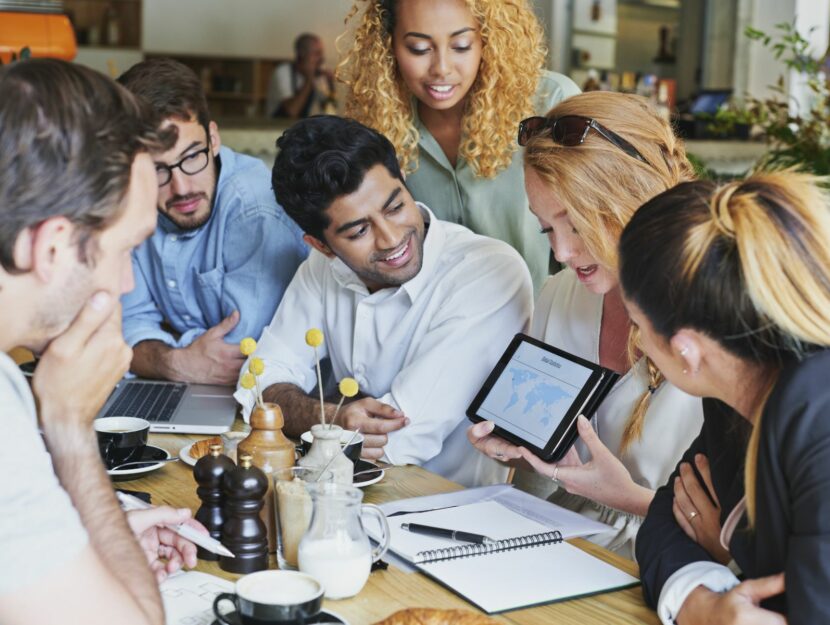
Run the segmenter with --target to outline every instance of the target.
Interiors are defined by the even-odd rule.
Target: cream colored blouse
[[[667,382],[663,383],[652,396],[645,418],[642,436],[620,458],[620,449],[623,432],[636,403],[648,386],[646,363],[641,359],[619,380],[601,405],[591,422],[600,439],[623,463],[636,483],[653,490],[664,484],[687,448],[700,431],[703,419],[701,400],[686,394]],[[573,270],[565,269],[547,280],[537,300],[530,335],[593,362],[599,362],[599,344],[603,297],[590,292],[580,283]],[[614,527],[614,531],[593,536],[588,539],[629,558],[634,558],[634,541],[643,517],[619,511],[566,492],[544,476],[519,470],[513,482],[524,490]],[[581,440],[576,446],[583,462],[591,459]]]

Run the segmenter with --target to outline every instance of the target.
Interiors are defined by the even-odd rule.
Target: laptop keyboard
[[[186,384],[180,383],[153,383],[131,382],[127,381],[119,394],[118,398],[110,406],[104,416],[122,416],[139,417],[152,422],[169,422],[180,402],[185,395]]]

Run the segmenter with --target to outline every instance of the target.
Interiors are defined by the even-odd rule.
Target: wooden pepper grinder
[[[246,453],[251,455],[253,464],[269,476],[277,470],[294,466],[295,458],[295,445],[283,434],[284,418],[280,406],[273,403],[264,403],[255,406],[251,414],[250,423],[253,431],[238,445],[238,454]],[[276,552],[276,534],[274,496],[269,478],[269,486],[265,498],[265,503],[260,516],[267,527],[268,549],[270,553]]]
[[[219,567],[226,571],[246,574],[268,568],[268,549],[266,528],[259,515],[263,505],[263,498],[268,488],[268,480],[264,473],[258,468],[252,465],[252,459],[249,454],[239,453],[239,466],[223,475],[223,491],[225,503],[225,520],[222,530],[222,539],[225,545],[236,557],[219,556]]]
[[[212,538],[221,541],[224,520],[223,501],[223,477],[226,472],[235,469],[235,465],[231,459],[222,453],[223,449],[222,444],[215,444],[210,446],[209,454],[199,459],[196,463],[193,470],[193,476],[198,485],[197,492],[202,504],[194,517],[208,529]],[[197,547],[197,555],[200,559],[213,561],[218,560],[219,556],[206,550],[201,547]]]

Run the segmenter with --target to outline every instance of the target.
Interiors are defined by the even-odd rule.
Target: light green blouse
[[[441,219],[462,224],[477,233],[505,241],[520,253],[528,265],[534,283],[534,291],[538,293],[549,272],[550,249],[547,237],[540,235],[538,222],[528,209],[528,201],[524,188],[522,150],[516,150],[509,166],[493,178],[476,177],[472,169],[463,158],[458,158],[455,169],[435,139],[421,122],[415,112],[415,123],[420,135],[418,169],[407,177],[407,185],[415,199],[425,204]],[[535,98],[535,113],[542,115],[563,99],[581,92],[576,84],[565,75],[544,71]]]

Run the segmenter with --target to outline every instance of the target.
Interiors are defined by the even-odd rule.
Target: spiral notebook
[[[489,614],[612,591],[637,585],[639,581],[634,577],[565,542],[558,531],[551,531],[542,524],[522,516],[492,500],[454,507],[389,517],[391,537],[390,549],[416,565],[418,569]],[[496,543],[478,545],[418,534],[401,529],[401,523],[416,523],[482,534],[492,538]]]

